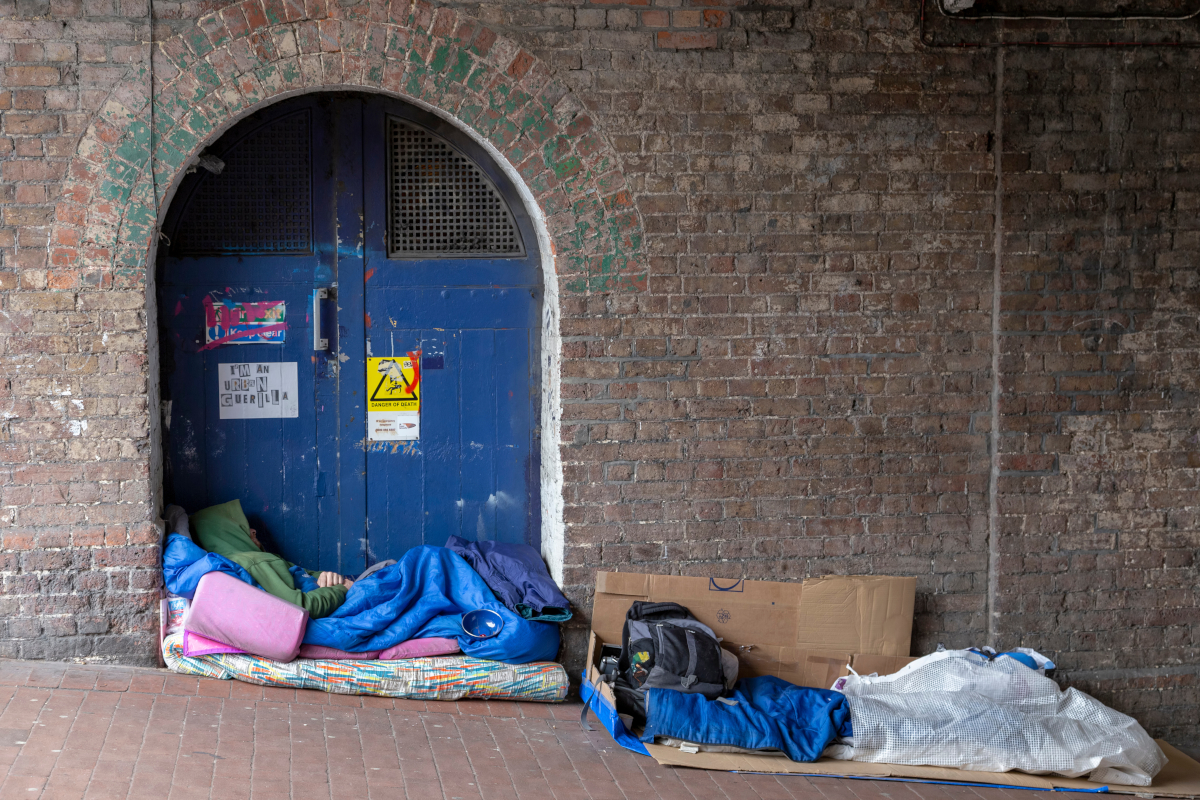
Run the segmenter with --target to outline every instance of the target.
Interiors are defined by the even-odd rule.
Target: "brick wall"
[[[1013,50],[1007,60],[1005,107],[1005,223],[1002,370],[1001,584],[1002,638],[1062,652],[1078,686],[1125,709],[1164,736],[1196,745],[1193,705],[1200,694],[1194,665],[1200,660],[1196,605],[1197,480],[1200,452],[1197,382],[1200,225],[1195,210],[1199,187],[1200,125],[1196,51],[1166,48],[1129,50]]]
[[[1200,145],[1196,51],[1185,48],[1006,48],[997,125],[997,58],[992,48],[940,46],[1006,33],[935,19],[923,34],[917,1],[763,4],[643,2],[451,4],[535,53],[583,104],[615,152],[644,226],[647,280],[617,292],[564,281],[561,304],[566,589],[582,612],[567,633],[567,661],[579,665],[593,572],[601,568],[791,580],[833,572],[915,575],[919,582],[915,650],[983,643],[1033,646],[1053,656],[1070,678],[1183,746],[1200,747],[1196,583],[1198,433],[1197,270]],[[2,504],[0,655],[152,661],[157,552],[149,430],[145,282],[138,276],[65,285],[47,257],[52,220],[70,210],[63,179],[80,137],[109,97],[145,86],[146,5],[138,0],[0,0],[0,177]],[[225,4],[155,2],[154,39],[164,41]],[[996,151],[1002,149],[1001,314],[994,314]],[[999,470],[992,476],[993,352],[1000,357]],[[353,15],[363,5],[310,3],[286,7],[306,16]],[[1156,34],[1145,22],[1121,41]]]

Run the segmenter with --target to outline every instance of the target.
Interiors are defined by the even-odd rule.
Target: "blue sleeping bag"
[[[386,649],[409,639],[437,637],[456,638],[465,655],[514,663],[553,660],[559,648],[559,632],[557,624],[527,621],[498,601],[489,587],[463,558],[443,547],[423,546],[410,549],[397,563],[381,569],[350,587],[343,605],[326,618],[310,620],[303,642],[356,652]],[[463,613],[480,608],[493,610],[504,619],[502,632],[489,639],[475,639],[464,633],[461,623]]]
[[[780,750],[795,762],[814,762],[834,738],[852,735],[848,703],[841,692],[796,686],[771,675],[739,680],[731,696],[710,701],[702,695],[657,688],[646,690],[647,720],[641,742],[653,743],[656,737],[668,737],[698,744],[734,746],[753,750],[766,749]]]
[[[167,538],[166,545],[163,552],[163,565],[164,581],[169,592],[191,600],[195,592],[201,577],[209,572],[217,571],[224,572],[256,588],[261,588],[258,584],[243,567],[218,554],[206,551],[188,538],[177,533],[171,533]]]

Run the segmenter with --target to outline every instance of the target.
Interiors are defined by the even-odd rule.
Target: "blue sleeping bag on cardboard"
[[[702,695],[657,688],[647,690],[647,719],[641,741],[654,744],[657,736],[696,744],[731,746],[752,750],[779,750],[796,762],[814,762],[834,737],[847,737],[852,734],[848,703],[841,692],[796,686],[771,675],[740,680],[730,696],[709,700]]]

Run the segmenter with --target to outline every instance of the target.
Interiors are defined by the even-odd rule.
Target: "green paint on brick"
[[[419,97],[436,106],[442,105],[438,101],[445,95],[448,82],[445,75],[431,72],[430,76],[425,82],[423,88]]]
[[[183,52],[172,58],[168,56],[168,61],[181,72],[185,72],[189,70],[192,59],[190,52]],[[160,51],[166,55],[165,51],[160,47]]]
[[[301,72],[298,61],[288,60],[282,64],[281,71],[281,75],[286,83],[291,84],[299,80],[301,76]]]
[[[131,222],[128,212],[123,223],[121,234],[122,240],[128,242],[144,242],[148,240],[153,226],[153,222],[146,224]],[[134,206],[137,208],[142,208],[142,206]]]
[[[130,190],[130,185],[119,181],[105,179],[101,181],[97,193],[100,197],[118,203],[124,203],[129,194]]]
[[[466,82],[466,86],[476,92],[482,92],[491,74],[491,70],[484,66],[479,66],[473,70]]]
[[[474,62],[466,52],[460,50],[453,64],[447,74],[450,79],[460,83],[464,82],[471,71]]]
[[[140,168],[149,157],[150,151],[150,129],[145,123],[138,121],[131,125],[125,137],[114,152],[117,157]]]
[[[449,60],[451,51],[451,46],[447,44],[442,44],[435,49],[430,60],[429,65],[431,71],[440,73],[445,67]]]
[[[578,157],[572,155],[567,158],[559,161],[548,161],[548,164],[558,178],[563,179],[573,174],[582,168],[582,163]]]
[[[167,136],[167,140],[171,142],[179,151],[186,153],[191,152],[199,142],[199,138],[195,134],[183,127],[177,127]]]
[[[417,96],[421,90],[421,86],[425,78],[428,74],[428,70],[418,59],[409,70],[405,80],[404,92],[412,96]]]
[[[114,159],[110,159],[105,166],[104,173],[107,177],[116,182],[124,184],[131,191],[138,171],[138,167]]]
[[[501,146],[506,146],[518,137],[520,132],[514,123],[506,117],[502,117],[497,122],[490,136],[491,140]]]
[[[524,141],[512,145],[508,150],[507,154],[509,161],[515,165],[521,163],[530,155],[533,150],[524,146]]]
[[[206,116],[199,111],[194,109],[188,117],[186,123],[189,128],[194,132],[200,135],[206,134],[212,131],[213,126]]]
[[[230,41],[230,37],[226,35],[220,35],[212,44],[213,49],[219,48]],[[224,32],[228,30],[223,25],[220,25],[220,30]]]
[[[269,96],[277,93],[283,89],[284,83],[280,72],[274,64],[267,64],[256,69],[254,73],[258,80],[259,85],[263,87],[266,92]]]
[[[213,50],[213,46],[209,41],[206,34],[199,27],[192,27],[183,34],[184,39],[192,50],[198,56],[202,56]]]
[[[505,103],[504,108],[506,114],[513,114],[530,102],[531,96],[526,92],[518,88],[514,88],[508,95]]]
[[[198,82],[206,90],[201,94],[197,95],[195,99],[199,99],[210,91],[217,89],[221,84],[221,79],[213,67],[206,62],[199,62],[192,73]]]
[[[477,127],[477,122],[484,109],[482,104],[467,99],[460,107],[455,115],[463,122],[473,127]]]

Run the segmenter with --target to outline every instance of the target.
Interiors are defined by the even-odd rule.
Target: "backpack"
[[[637,721],[645,720],[645,689],[664,688],[687,693],[699,693],[712,700],[725,694],[726,686],[720,645],[713,631],[695,618],[687,608],[676,603],[635,601],[628,612],[622,635],[622,649],[618,660],[614,688],[619,713],[631,714]]]

